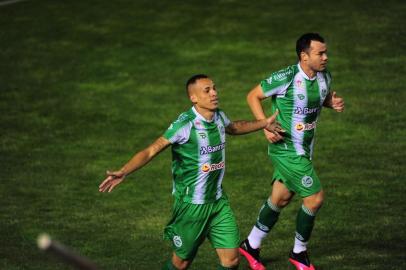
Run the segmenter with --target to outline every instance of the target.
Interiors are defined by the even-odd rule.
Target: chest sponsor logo
[[[212,153],[223,150],[225,147],[225,143],[223,143],[213,146],[202,146],[200,149],[200,155],[204,155]]]
[[[207,173],[211,171],[220,170],[218,169],[223,169],[225,167],[225,163],[226,162],[222,161],[219,163],[209,164],[207,163],[203,164],[201,168],[202,172]]]
[[[307,114],[317,113],[319,110],[319,108],[318,107],[314,108],[304,107],[296,107],[295,111],[293,112],[296,114],[302,115]]]
[[[316,126],[316,121],[315,121],[311,123],[296,123],[295,128],[298,131],[302,131],[311,130],[315,128]]]

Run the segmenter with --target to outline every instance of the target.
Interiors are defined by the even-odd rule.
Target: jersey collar
[[[317,77],[317,72],[316,74],[313,78],[309,78],[307,74],[303,71],[300,65],[300,63],[297,64],[300,74],[307,80],[314,81]]]
[[[205,119],[202,115],[198,113],[194,106],[192,106],[192,110],[195,115],[196,115],[198,119],[205,122],[212,123],[214,120],[216,116],[216,114],[217,112],[214,113],[213,118],[213,119],[209,121],[210,120]]]

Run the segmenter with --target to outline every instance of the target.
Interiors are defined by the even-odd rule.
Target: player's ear
[[[309,55],[307,51],[303,51],[299,54],[301,55],[301,60],[304,61],[308,61],[309,59]]]
[[[197,98],[195,94],[191,93],[189,96],[190,99],[193,104],[196,104],[197,102]]]

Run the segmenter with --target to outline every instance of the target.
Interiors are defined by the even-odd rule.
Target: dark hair
[[[304,34],[297,40],[296,45],[296,52],[299,59],[300,61],[300,56],[301,52],[305,51],[306,53],[310,46],[311,41],[318,41],[322,43],[325,43],[324,38],[322,37],[317,33],[307,33],[305,34]]]
[[[195,75],[194,75],[187,80],[186,85],[186,92],[189,96],[189,90],[188,90],[190,85],[195,84],[197,80],[202,79],[209,78],[207,75],[203,74],[197,74]]]

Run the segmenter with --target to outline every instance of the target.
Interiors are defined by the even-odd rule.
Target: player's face
[[[322,43],[318,41],[312,41],[311,40],[310,47],[307,53],[305,53],[305,57],[307,60],[307,65],[313,70],[317,72],[318,72],[322,71],[326,69],[328,60],[327,51],[327,47],[325,43]]]
[[[190,97],[191,101],[195,104],[201,108],[206,109],[212,111],[217,109],[218,107],[218,99],[216,87],[214,83],[211,79],[207,78],[203,78],[196,81],[196,83],[192,86],[193,88]]]

